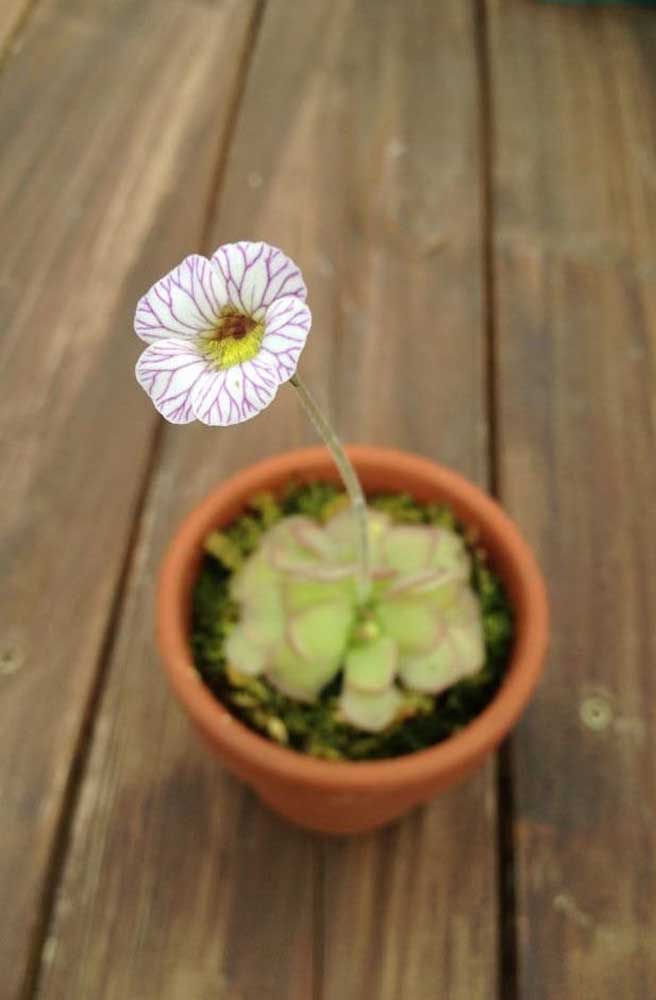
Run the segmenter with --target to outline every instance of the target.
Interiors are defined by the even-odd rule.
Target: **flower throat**
[[[217,325],[210,333],[199,338],[199,347],[204,357],[219,369],[225,369],[250,360],[257,355],[264,333],[264,325],[247,315],[230,311],[222,316]]]

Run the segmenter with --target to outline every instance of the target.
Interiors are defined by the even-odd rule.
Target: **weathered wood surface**
[[[138,509],[156,422],[136,391],[129,374],[138,349],[128,332],[136,293],[199,238],[218,153],[239,71],[253,5],[237,1],[217,7],[167,2],[112,5],[90,2],[79,12],[63,1],[36,10],[0,79],[0,131],[2,151],[0,186],[1,433],[0,492],[2,498],[0,612],[0,795],[2,803],[0,895],[5,905],[0,930],[0,996],[12,1000],[20,994],[38,935],[51,858],[58,851],[57,828],[103,653],[114,627],[112,610]]]
[[[434,5],[415,0],[407,3],[352,4],[346,31],[350,48],[340,56],[351,63],[348,89],[321,122],[330,147],[338,150],[339,168],[318,158],[315,167],[333,198],[316,238],[327,232],[337,273],[326,281],[329,303],[339,289],[339,308],[332,327],[322,316],[317,338],[327,330],[335,337],[336,414],[347,438],[395,445],[445,461],[483,484],[487,478],[482,170],[474,4],[453,0]],[[398,1000],[493,998],[497,995],[496,817],[494,766],[389,831],[366,838],[322,845],[324,1000]],[[344,36],[332,39],[336,60]]]
[[[283,0],[6,0],[0,11],[0,244],[0,448],[0,615],[0,897],[6,902],[0,934],[1,1000],[362,1000],[645,998],[656,994],[654,719],[654,543],[649,520],[656,484],[654,411],[656,18],[646,10],[570,10],[518,0],[313,0],[293,6]],[[187,252],[242,237],[278,242],[300,261],[308,281],[316,325],[301,367],[347,438],[411,448],[450,463],[484,484],[495,473],[503,499],[535,543],[550,579],[555,620],[550,672],[509,753],[513,796],[496,801],[494,767],[386,832],[343,843],[306,835],[276,820],[210,759],[184,721],[161,676],[152,640],[153,579],[164,546],[180,516],[217,480],[249,461],[314,439],[291,391],[283,389],[266,416],[230,431],[163,428],[129,374],[140,347],[129,331],[137,294]],[[513,836],[514,861],[503,851],[503,885],[517,888],[497,899],[498,811]]]
[[[536,543],[550,582],[554,614],[553,646],[547,680],[514,742],[518,995],[522,1000],[643,999],[656,996],[656,811],[655,664],[656,556],[653,515],[656,492],[656,412],[654,406],[656,339],[656,101],[656,20],[652,12],[625,9],[597,11],[534,7],[519,0],[489,0],[496,151],[494,166],[496,324],[499,348],[500,483],[502,498]]]
[[[20,44],[20,30],[28,19],[32,0],[4,0],[0,7],[0,62],[9,55],[12,48]]]
[[[166,430],[146,510],[126,603],[44,962],[40,996],[51,999],[73,993],[114,997],[338,998],[432,996],[437,981],[454,997],[494,997],[496,990],[495,808],[492,768],[467,786],[393,830],[342,846],[292,831],[276,820],[211,762],[189,732],[161,679],[152,642],[152,580],[161,551],[177,519],[217,478],[253,459],[313,439],[292,393],[284,389],[269,412],[252,424],[221,433],[200,429]],[[210,241],[260,236],[286,247],[305,266],[316,328],[303,359],[303,370],[350,437],[376,438],[448,458],[476,478],[485,479],[480,177],[475,53],[469,5],[453,1],[435,10],[415,1],[403,11],[391,1],[368,8],[345,1],[304,5],[291,19],[287,3],[270,2],[263,18]],[[415,420],[404,385],[391,377],[404,363],[415,405],[428,419]],[[432,330],[412,357],[407,343],[413,328]],[[444,317],[435,314],[435,300],[442,301]]]

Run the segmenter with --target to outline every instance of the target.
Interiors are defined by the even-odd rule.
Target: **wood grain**
[[[500,483],[503,498],[536,545],[550,582],[554,616],[552,655],[546,681],[514,744],[517,885],[518,995],[525,1000],[639,998],[656,995],[655,735],[654,627],[656,551],[652,520],[656,483],[655,333],[656,125],[656,23],[646,10],[578,11],[534,6],[517,0],[489,0],[496,159],[494,164],[496,321],[498,330]]]
[[[0,7],[0,65],[11,53],[12,49],[19,41],[18,37],[21,30],[25,25],[34,6],[33,0],[4,0]]]
[[[115,650],[48,943],[44,951],[39,996],[47,999],[103,995],[103,1000],[204,998],[308,1000],[314,985],[314,854],[312,838],[289,828],[266,811],[211,758],[188,727],[162,676],[153,644],[153,582],[163,550],[179,517],[221,477],[252,460],[312,438],[291,390],[283,390],[265,417],[225,432],[201,427],[167,428],[145,512]],[[308,40],[316,37],[313,16],[322,9],[315,3],[303,17],[277,18],[278,44],[262,68],[262,47],[258,44],[207,249],[232,239],[265,237],[302,260],[306,254],[299,233],[298,187],[291,181],[274,190],[264,168],[299,173],[298,152],[286,141],[306,94],[299,85],[297,59],[310,74],[313,56]],[[253,89],[252,78],[262,79],[263,69],[267,87]],[[144,396],[143,413],[151,406]]]
[[[269,411],[255,422],[223,432],[194,427],[166,431],[130,578],[128,594],[43,967],[41,1000],[77,995],[146,1000],[288,998],[433,997],[437,982],[453,997],[493,997],[496,987],[495,812],[492,769],[391,832],[341,845],[304,835],[278,822],[219,769],[190,734],[160,676],[151,637],[153,576],[163,547],[180,515],[217,479],[260,456],[313,439],[292,392],[283,389]],[[484,481],[485,456],[477,103],[471,10],[454,1],[434,7],[411,2],[406,27],[396,3],[311,2],[290,13],[288,3],[271,0],[265,11],[211,234],[212,244],[240,237],[263,238],[282,246],[303,264],[315,318],[314,333],[303,357],[303,373],[349,436],[376,438],[443,457]],[[419,329],[414,357],[408,337]],[[382,973],[380,944],[388,947]]]
[[[215,8],[168,2],[125,5],[88,4],[73,16],[63,5],[51,4],[34,15],[0,82],[0,132],[4,165],[0,178],[0,325],[2,329],[0,413],[1,440],[0,491],[2,498],[0,613],[0,783],[2,806],[0,897],[7,901],[0,931],[0,995],[8,1000],[20,996],[67,786],[94,686],[157,421],[127,374],[139,351],[130,331],[135,296],[199,238],[222,131],[254,5],[234,2]]]
[[[332,35],[335,64],[348,66],[348,78],[339,101],[322,115],[322,132],[338,163],[325,157],[315,165],[325,191],[340,192],[320,233],[336,270],[331,288],[339,288],[334,366],[339,422],[347,437],[400,446],[446,462],[482,483],[486,481],[486,450],[480,121],[473,11],[468,2],[351,5],[347,31]],[[325,843],[322,852],[325,943],[323,957],[325,1000],[377,1000],[496,997],[495,770],[491,768],[389,831],[348,843]],[[350,41],[345,53],[339,43],[344,34]]]

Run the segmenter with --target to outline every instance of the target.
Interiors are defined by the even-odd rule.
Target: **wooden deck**
[[[0,498],[0,997],[4,1000],[624,1000],[656,998],[656,532],[656,12],[642,9],[574,9],[514,0],[6,0],[0,6]],[[265,239],[284,247],[304,268],[316,323],[301,368],[348,439],[400,446],[440,459],[496,492],[538,550],[551,590],[555,627],[548,673],[534,705],[499,758],[466,784],[381,834],[342,842],[305,835],[276,820],[206,754],[176,706],[157,665],[152,636],[153,579],[163,548],[178,518],[220,477],[250,461],[314,439],[291,392],[284,391],[264,418],[229,431],[164,426],[131,376],[140,345],[130,330],[136,297],[181,257],[238,238]]]

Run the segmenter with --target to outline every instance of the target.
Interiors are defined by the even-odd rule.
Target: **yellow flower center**
[[[225,369],[250,360],[257,355],[264,335],[264,324],[248,316],[229,309],[224,310],[215,328],[206,334],[201,335],[198,340],[198,346],[202,355],[217,369]]]

